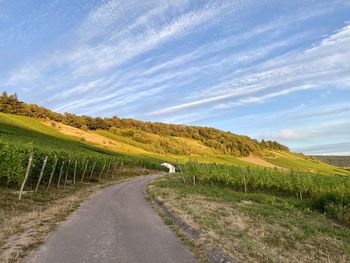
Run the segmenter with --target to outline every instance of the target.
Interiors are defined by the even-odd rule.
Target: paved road
[[[69,219],[59,226],[58,230],[50,234],[43,246],[29,258],[28,262],[38,263],[43,262],[48,263],[91,262],[140,263],[192,263],[197,262],[193,256],[163,222],[146,201],[143,192],[146,186],[155,176],[136,179],[109,187],[97,193],[92,199],[85,202]]]

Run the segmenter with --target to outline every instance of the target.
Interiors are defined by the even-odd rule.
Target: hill
[[[57,140],[74,141],[71,146],[62,148],[68,149],[74,145],[94,151],[104,151],[141,157],[153,160],[185,163],[189,161],[195,161],[207,163],[216,163],[246,166],[261,166],[269,168],[306,170],[313,173],[332,174],[349,174],[346,170],[329,165],[308,157],[290,152],[287,147],[274,141],[258,141],[249,137],[219,130],[215,128],[146,122],[130,119],[125,119],[116,117],[108,118],[94,118],[87,116],[79,116],[68,113],[60,114],[40,106],[26,103],[19,100],[16,95],[8,95],[5,91],[0,98],[0,112],[3,112],[0,119],[1,130],[9,130],[10,125],[42,134],[53,137],[53,142]],[[3,140],[19,141],[14,137],[4,136]],[[26,134],[20,141],[29,139]],[[47,147],[53,147],[51,141]],[[43,138],[36,135],[32,138]],[[42,145],[38,141],[37,145]]]
[[[274,141],[258,141],[245,136],[234,134],[230,132],[225,132],[214,128],[191,126],[169,124],[161,123],[144,122],[131,119],[123,119],[115,116],[111,118],[102,118],[98,117],[94,118],[87,116],[79,116],[69,113],[61,114],[53,112],[37,105],[27,104],[18,100],[16,95],[10,95],[9,97],[5,91],[0,98],[0,111],[6,113],[38,118],[43,119],[50,119],[77,128],[81,128],[84,130],[101,130],[108,131],[112,134],[118,136],[127,137],[138,143],[147,144],[152,144],[152,150],[159,153],[182,154],[186,155],[190,153],[186,147],[173,147],[167,138],[174,137],[190,138],[200,142],[206,146],[210,147],[218,153],[236,156],[248,156],[253,153],[258,155],[263,149],[283,150],[288,151],[288,148]]]

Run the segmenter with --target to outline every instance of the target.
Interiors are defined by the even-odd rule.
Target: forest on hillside
[[[115,133],[117,128],[127,130],[128,136],[135,137],[135,139],[140,139],[142,135],[139,131],[155,134],[162,136],[171,136],[189,138],[200,141],[205,145],[226,154],[237,156],[247,156],[252,153],[259,154],[262,150],[267,149],[290,151],[287,147],[275,141],[258,141],[247,136],[243,136],[213,128],[205,127],[170,124],[155,122],[145,122],[127,118],[120,118],[116,116],[110,118],[92,117],[84,115],[80,116],[69,113],[60,114],[35,104],[28,104],[18,99],[16,94],[9,95],[4,91],[0,97],[0,112],[56,121],[68,125],[85,130],[106,130]]]
[[[328,164],[340,167],[343,167],[350,168],[350,156],[335,156],[317,155],[313,155],[312,157]]]

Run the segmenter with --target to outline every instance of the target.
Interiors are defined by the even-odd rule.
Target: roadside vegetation
[[[58,223],[63,220],[71,213],[78,208],[81,203],[98,190],[109,185],[121,182],[136,177],[155,172],[150,170],[139,168],[128,168],[124,167],[119,174],[112,177],[104,178],[98,181],[86,181],[58,189],[54,188],[47,192],[41,187],[38,192],[29,191],[25,193],[20,201],[18,199],[18,191],[4,186],[0,186],[0,262],[17,262],[42,243],[47,234],[55,229]]]
[[[149,187],[151,194],[155,196],[193,227],[201,231],[201,238],[195,242],[199,250],[217,245],[237,262],[350,262],[350,228],[345,223],[333,218],[331,215],[325,214],[315,206],[314,200],[297,196],[282,193],[278,191],[274,193],[270,191],[266,192],[251,189],[246,194],[242,183],[239,188],[212,182],[208,184],[197,180],[195,186],[189,177],[184,179],[182,175],[168,175],[153,182]],[[327,200],[329,206],[333,205],[331,200]]]
[[[285,171],[274,169],[270,169],[254,168],[250,167],[244,168],[237,166],[232,166],[192,163],[188,163],[179,167],[182,175],[183,182],[188,184],[227,187],[237,191],[242,191],[246,193],[260,193],[278,196],[296,197],[302,200],[306,199],[311,204],[310,208],[314,208],[350,226],[350,176],[342,175],[329,175],[313,174],[297,170]]]

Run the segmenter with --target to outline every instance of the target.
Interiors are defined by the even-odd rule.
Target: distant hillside
[[[0,140],[6,144],[15,145],[21,144],[27,147],[47,147],[55,151],[60,149],[51,146],[59,139],[66,138],[67,146],[61,149],[70,152],[79,152],[76,147],[70,151],[70,146],[77,145],[83,149],[96,149],[92,151],[112,152],[116,154],[131,156],[145,160],[153,160],[157,163],[165,161],[173,163],[185,163],[189,161],[197,161],[203,163],[212,163],[255,167],[259,166],[283,170],[298,170],[327,175],[349,175],[348,171],[322,162],[310,157],[290,152],[288,148],[276,142],[266,141],[257,141],[246,136],[238,135],[212,128],[147,122],[143,122],[131,119],[122,119],[117,117],[109,118],[93,118],[86,116],[78,116],[71,114],[59,114],[42,107],[25,103],[18,100],[16,95],[9,96],[5,92],[0,98],[0,135]],[[60,142],[59,146],[65,145]],[[33,136],[28,136],[33,132]]]
[[[4,92],[0,98],[0,112],[51,120],[84,130],[93,130],[108,131],[107,136],[114,137],[114,136],[126,138],[128,143],[135,144],[146,150],[153,152],[186,155],[197,152],[192,152],[193,147],[184,140],[185,138],[197,141],[199,145],[206,146],[205,152],[209,149],[217,154],[231,155],[238,157],[248,156],[251,154],[259,155],[265,150],[275,150],[290,151],[287,147],[274,141],[258,141],[249,137],[222,131],[214,128],[168,124],[156,122],[144,122],[132,119],[125,119],[116,117],[108,118],[93,118],[85,115],[79,116],[68,113],[63,114],[57,113],[43,107],[36,105],[24,103],[17,98],[16,94],[11,95]]]
[[[310,157],[312,157],[321,161],[328,164],[340,167],[343,167],[350,168],[350,156],[332,156],[318,155],[314,155]]]

